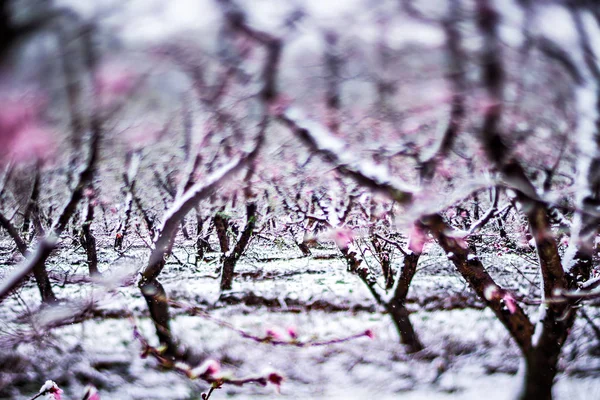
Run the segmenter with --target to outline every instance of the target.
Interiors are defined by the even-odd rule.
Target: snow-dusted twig
[[[499,198],[499,190],[496,188],[494,188],[494,195],[493,202],[491,206],[487,212],[477,221],[472,225],[468,231],[468,236],[478,232],[482,227],[486,225],[489,221],[495,214],[497,210],[497,206]]]
[[[39,243],[34,254],[30,258],[26,260],[16,269],[10,273],[8,277],[4,280],[0,286],[0,302],[2,302],[8,294],[20,285],[21,283],[41,261],[46,259],[48,255],[54,247],[56,242],[52,239],[46,238]]]
[[[157,348],[150,345],[146,338],[141,333],[132,319],[134,338],[142,345],[142,359],[151,356],[164,368],[173,370],[188,377],[190,379],[200,379],[211,384],[212,388],[219,388],[225,385],[230,385],[241,386],[252,383],[264,386],[270,383],[279,388],[283,380],[282,376],[275,372],[271,372],[264,375],[242,378],[236,378],[220,372],[220,365],[216,360],[209,359],[197,366],[191,366],[183,362],[164,356],[164,349]]]
[[[62,391],[55,382],[51,380],[47,380],[41,388],[40,387],[39,393],[32,397],[30,400],[34,400],[47,395],[51,395],[54,400],[60,400],[61,398]]]
[[[435,172],[435,168],[440,160],[446,157],[452,148],[463,124],[466,112],[465,108],[467,83],[465,77],[465,54],[461,47],[462,37],[458,21],[461,11],[460,1],[456,0],[450,0],[449,5],[450,15],[441,22],[446,36],[446,47],[448,51],[447,57],[448,67],[448,78],[451,89],[451,106],[449,118],[447,126],[443,134],[436,145],[432,150],[427,158],[422,161],[421,166],[421,177],[425,180],[431,180]],[[406,8],[410,1],[404,0],[402,2]]]
[[[261,96],[263,101],[270,102],[277,96],[277,75],[282,48],[282,40],[275,36],[267,32],[259,30],[251,26],[247,22],[247,18],[243,11],[231,0],[218,0],[223,10],[224,16],[230,27],[234,30],[248,37],[264,46],[267,53],[264,65],[261,72],[263,84],[261,90]]]
[[[15,243],[17,248],[22,255],[26,255],[28,247],[23,237],[19,233],[17,228],[8,218],[4,216],[4,214],[0,212],[0,227],[6,230],[11,237]]]
[[[247,163],[249,156],[249,152],[242,157],[238,157],[226,164],[202,181],[195,184],[179,199],[177,199],[165,215],[164,220],[149,260],[148,265],[142,274],[145,279],[152,279],[158,276],[162,268],[161,262],[170,251],[170,247],[172,240],[181,220],[190,210],[194,208],[199,201],[212,193],[230,176],[241,169]]]
[[[188,305],[175,301],[168,301],[172,307],[184,310],[189,314],[195,316],[199,316],[214,323],[220,327],[233,331],[242,337],[260,343],[270,344],[276,346],[288,346],[305,348],[306,347],[316,347],[347,342],[356,339],[364,337],[374,338],[373,330],[368,329],[361,332],[344,337],[326,340],[322,340],[302,341],[297,338],[297,333],[292,329],[288,329],[287,333],[288,339],[284,339],[282,335],[277,332],[270,330],[263,336],[256,335],[236,327],[230,323],[214,317],[205,311],[198,307]]]
[[[593,299],[600,298],[600,289],[597,288],[600,287],[600,277],[597,277],[586,282],[582,285],[580,289],[576,290],[556,290],[553,297],[546,300],[550,303],[563,302],[567,300],[589,300]]]
[[[398,249],[405,257],[409,254],[410,250],[404,248],[403,244],[397,241],[387,238],[382,235],[378,233],[375,233],[375,236],[380,239],[387,243],[392,245]]]
[[[299,109],[291,107],[279,115],[279,119],[287,126],[311,149],[339,168],[343,173],[351,177],[359,184],[387,194],[400,203],[406,204],[411,202],[416,189],[394,179],[386,167],[363,160],[356,160],[346,149],[346,144],[336,137],[324,126],[305,117]]]
[[[13,162],[8,162],[5,167],[4,171],[0,185],[0,197],[3,195],[5,190],[6,190],[8,181],[9,181],[15,168]]]

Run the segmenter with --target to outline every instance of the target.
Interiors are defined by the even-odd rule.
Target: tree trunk
[[[155,279],[141,279],[138,285],[139,286],[149,308],[150,314],[155,326],[157,336],[161,345],[167,346],[164,354],[172,357],[176,355],[177,349],[177,344],[171,333],[170,326],[169,306],[168,305],[166,293],[163,287],[159,281]]]
[[[226,254],[223,261],[221,283],[220,290],[231,290],[232,286],[235,266],[237,262],[248,246],[256,224],[256,215],[257,207],[255,202],[251,201],[246,204],[246,214],[247,220],[243,231],[230,254]],[[215,219],[215,226],[217,226],[217,231],[219,231],[219,227],[217,225],[217,219]]]
[[[385,308],[389,313],[399,334],[401,343],[406,346],[407,353],[413,353],[418,352],[424,349],[423,345],[420,341],[409,318],[409,313],[403,301],[393,298],[390,302],[385,304]]]
[[[224,259],[223,263],[221,281],[220,288],[222,291],[227,290],[231,290],[233,281],[235,265],[237,261],[235,257],[228,256]]]
[[[219,242],[220,246],[221,253],[227,253],[229,250],[229,239],[227,235],[227,231],[229,226],[229,220],[227,216],[221,212],[217,212],[214,216],[213,221]]]
[[[538,337],[536,345],[524,353],[524,371],[522,387],[517,400],[552,400],[552,385],[557,372],[557,366],[561,350],[576,319],[576,311],[568,304],[561,309],[552,310],[549,306],[542,311],[543,316],[536,327],[536,333]]]
[[[135,181],[130,184],[130,190],[127,192],[125,204],[124,221],[120,224],[115,237],[114,248],[117,250],[122,250],[123,242],[128,231],[130,222],[134,198],[133,200],[132,188],[135,183]]]
[[[405,256],[404,265],[400,278],[400,281],[392,298],[389,302],[385,302],[376,289],[376,281],[372,279],[366,269],[361,269],[362,260],[358,258],[354,251],[350,251],[346,248],[340,247],[340,251],[345,257],[349,271],[357,275],[367,286],[377,302],[385,307],[398,331],[401,343],[405,345],[407,353],[414,353],[423,350],[424,346],[420,341],[417,334],[412,325],[409,318],[409,313],[405,306],[405,302],[411,280],[416,271],[416,267],[420,254],[410,254]]]
[[[40,185],[40,167],[38,163],[35,168],[34,177],[31,194],[24,213],[22,231],[23,237],[25,241],[30,241],[33,235],[29,234],[31,223],[32,214],[37,210],[37,204],[39,199]]]
[[[94,217],[94,207],[92,201],[88,201],[88,205],[87,209],[86,218],[82,228],[82,241],[86,251],[88,267],[90,276],[96,276],[100,275],[98,268],[98,262],[96,244],[96,240],[91,231],[91,225],[93,221]]]
[[[534,348],[529,354],[525,356],[524,362],[522,367],[524,370],[522,387],[517,396],[517,400],[552,400],[552,388],[554,379],[556,375],[556,362],[559,355],[554,355],[545,353],[538,348]]]
[[[300,242],[295,242],[302,253],[304,257],[308,257],[312,254],[311,253],[310,249],[307,243],[304,240]]]
[[[203,242],[203,238],[200,236],[198,236],[196,242],[196,258],[195,262],[196,266],[199,266],[200,264],[204,259],[205,250],[205,246]]]
[[[416,272],[417,266],[420,256],[417,252],[404,255],[403,267],[398,278],[399,282],[397,284],[394,295],[390,301],[384,305],[391,316],[399,334],[401,343],[406,345],[406,352],[411,353],[417,352],[424,349],[423,345],[420,341],[409,319],[409,313],[406,307],[406,300],[412,280]]]
[[[210,224],[205,234],[204,231],[204,221],[199,210],[196,208],[196,218],[197,222],[196,233],[196,266],[199,266],[204,259],[205,253],[213,251],[210,245],[209,240],[211,228]]]
[[[36,263],[33,268],[33,272],[41,297],[43,303],[48,304],[55,303],[57,299],[53,292],[51,284],[45,267],[45,263],[47,259],[52,251],[54,247],[53,246],[44,250],[40,258]]]

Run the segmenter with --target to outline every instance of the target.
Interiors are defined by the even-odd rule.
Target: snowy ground
[[[268,329],[296,328],[301,340],[338,338],[371,329],[376,333],[373,341],[365,337],[349,342],[321,347],[299,348],[256,343],[201,317],[186,315],[182,310],[175,310],[173,329],[183,341],[208,357],[217,359],[236,376],[247,376],[274,369],[286,376],[279,396],[272,386],[223,387],[210,398],[253,399],[257,398],[324,399],[390,399],[400,397],[404,399],[509,399],[517,386],[518,352],[505,330],[472,295],[444,258],[435,255],[422,259],[409,296],[413,322],[428,350],[411,357],[404,352],[388,315],[381,312],[362,283],[347,272],[342,261],[331,257],[332,251],[316,251],[314,258],[299,258],[295,249],[274,249],[265,253],[276,259],[267,261],[264,253],[251,252],[239,264],[234,289],[228,298],[230,304],[220,303],[215,261],[204,263],[198,268],[170,262],[160,277],[171,299],[207,308],[213,317],[260,336]],[[120,281],[116,278],[100,284],[55,282],[59,297],[73,299],[50,312],[38,313],[39,294],[32,282],[0,306],[0,399],[21,399],[34,395],[46,379],[55,380],[65,391],[65,399],[78,399],[85,384],[91,383],[98,387],[104,399],[199,399],[207,385],[158,368],[153,360],[139,358],[140,346],[132,337],[132,321],[124,316],[131,312],[145,337],[154,340],[153,328],[148,318],[145,304],[131,278]],[[556,399],[586,399],[600,390],[600,345],[585,320],[580,319],[563,354],[560,373],[555,389]],[[147,251],[142,248],[130,248],[126,257],[120,257],[108,246],[101,253],[105,276],[126,276],[144,263]],[[51,268],[57,277],[67,271],[82,275],[85,271],[81,250],[60,251]],[[84,321],[48,330],[53,320],[72,314],[82,303],[93,304],[93,316]],[[490,270],[502,281],[514,276],[513,263],[528,274],[525,261],[504,256],[501,267],[491,265]],[[178,260],[185,262],[187,258],[185,248],[176,251]],[[598,308],[585,307],[589,316],[598,319]],[[513,291],[524,294],[518,282],[513,282]],[[0,278],[9,270],[8,266],[0,270]],[[3,264],[11,263],[5,254]]]

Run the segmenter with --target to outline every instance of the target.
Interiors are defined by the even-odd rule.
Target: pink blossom
[[[266,330],[266,336],[271,339],[282,339],[283,336],[279,330],[275,328],[271,328]]]
[[[290,338],[295,339],[297,339],[298,336],[297,331],[295,327],[288,327],[287,330],[287,332]]]
[[[354,235],[351,229],[347,228],[338,228],[333,230],[332,234],[332,238],[335,242],[338,247],[342,249],[347,249],[350,244],[354,239]]]
[[[122,97],[127,95],[133,90],[136,78],[136,74],[129,68],[115,63],[102,66],[97,73],[95,79],[95,89],[100,98],[102,105],[108,105]]]
[[[215,360],[211,359],[204,363],[206,364],[206,369],[205,374],[212,375],[214,375],[220,372],[221,367],[219,362]]]
[[[375,336],[373,331],[371,329],[367,329],[364,333],[364,335],[371,339],[374,339]]]
[[[213,377],[218,374],[221,370],[221,366],[219,362],[213,359],[208,359],[198,366],[190,371],[189,372],[189,377],[194,378],[201,376],[209,377]]]
[[[90,198],[94,197],[95,193],[94,194],[94,189],[87,187],[84,191],[84,197],[89,198]]]
[[[101,400],[100,397],[99,393],[95,387],[90,385],[91,386],[87,386],[84,396],[82,400]]]
[[[39,394],[42,395],[47,395],[51,396],[50,398],[54,400],[61,400],[61,395],[63,392],[54,381],[48,379],[40,389]]]
[[[33,124],[24,127],[15,135],[10,148],[12,157],[17,161],[25,161],[33,159],[42,159],[51,155],[53,148],[53,141],[52,139],[53,133],[50,129],[37,124]]]
[[[51,395],[53,400],[61,400],[62,396],[63,390],[57,387],[55,390],[50,392]]]
[[[409,237],[409,241],[408,246],[413,253],[420,254],[422,253],[424,246],[427,241],[426,233],[415,224],[413,224]]]
[[[0,102],[4,105],[0,109],[0,156],[9,156],[18,162],[21,161],[27,161],[33,158],[43,158],[49,155],[53,147],[53,134],[49,128],[45,126],[39,117],[45,102],[38,98],[28,98],[21,96],[17,98],[0,96]]]
[[[501,289],[497,286],[492,284],[493,285],[489,285],[484,288],[484,296],[486,300],[490,301],[495,300],[499,298],[501,293]]]
[[[517,311],[517,305],[516,301],[513,296],[509,293],[505,292],[503,296],[503,299],[510,313],[513,314]]]

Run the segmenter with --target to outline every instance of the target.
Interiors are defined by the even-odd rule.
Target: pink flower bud
[[[278,393],[280,392],[281,383],[283,382],[283,377],[279,374],[275,372],[273,372],[268,375],[267,380],[270,383],[274,385]]]
[[[221,371],[221,367],[219,362],[213,359],[208,359],[197,367],[189,371],[189,375],[194,378],[200,376],[213,377]]]
[[[100,397],[99,393],[95,387],[90,385],[91,386],[87,386],[84,396],[82,400],[101,400]]]
[[[44,158],[51,155],[53,148],[53,133],[43,122],[40,117],[45,103],[38,97],[31,98],[22,96],[11,96],[0,93],[0,101],[3,105],[0,109],[0,157],[8,156],[17,161],[28,161],[34,158]]]
[[[484,290],[484,296],[486,300],[490,301],[497,300],[500,296],[500,289],[495,285],[488,285]]]
[[[60,389],[56,383],[51,380],[47,380],[43,386],[40,389],[39,393],[42,394],[50,395],[53,400],[61,400],[61,394],[63,393],[62,389]]]
[[[276,329],[274,328],[272,329],[267,329],[266,331],[266,335],[268,338],[275,339],[281,339],[282,337],[281,333]]]
[[[410,233],[408,247],[413,253],[420,254],[422,253],[424,246],[427,241],[427,237],[424,231],[415,224],[414,223]]]
[[[332,237],[335,242],[337,246],[342,249],[347,249],[350,244],[354,239],[354,235],[351,229],[345,228],[338,228],[332,231]]]
[[[95,83],[95,88],[103,105],[108,105],[120,98],[127,95],[133,90],[136,76],[131,69],[122,65],[113,64],[107,65],[100,68],[96,76]]]
[[[516,301],[512,295],[510,293],[506,292],[503,297],[506,306],[511,314],[514,314],[517,310],[517,305]]]
[[[298,335],[297,336],[297,331],[295,327],[288,327],[287,330],[288,335],[293,339],[297,339]]]
[[[371,339],[374,339],[375,336],[373,331],[371,329],[367,329],[364,333],[364,335]]]

